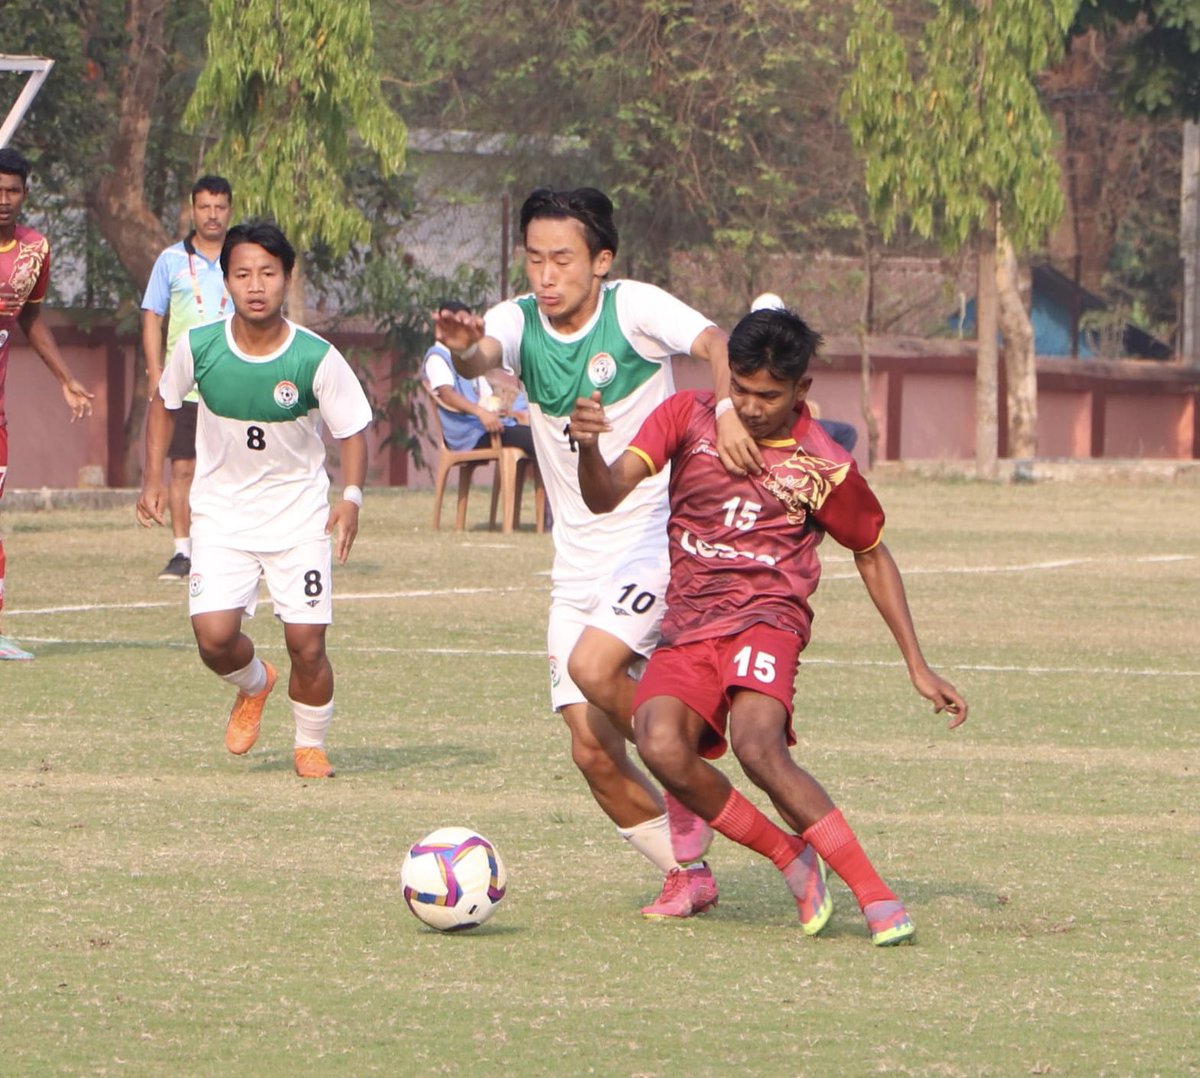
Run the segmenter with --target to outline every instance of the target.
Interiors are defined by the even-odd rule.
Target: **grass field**
[[[331,651],[340,680],[330,750],[339,777],[306,784],[292,774],[290,719],[281,692],[270,700],[261,741],[246,759],[227,756],[220,739],[232,693],[194,655],[183,587],[154,580],[170,543],[135,527],[131,510],[5,512],[10,581],[5,630],[38,654],[35,663],[0,663],[0,1073],[15,1075],[816,1075],[1183,1075],[1200,1073],[1197,901],[1200,830],[1200,487],[1193,485],[983,485],[890,480],[877,484],[927,655],[971,700],[971,721],[951,734],[914,692],[845,552],[827,545],[814,639],[797,683],[798,755],[827,785],[919,926],[914,947],[874,950],[846,888],[834,884],[835,917],[821,939],[804,939],[782,880],[768,862],[719,838],[711,853],[722,902],[709,916],[677,924],[643,923],[636,909],[658,891],[651,869],[615,837],[569,762],[564,729],[547,711],[543,631],[551,550],[549,536],[430,533],[427,492],[370,492],[353,561],[340,573]],[[409,843],[445,824],[471,825],[495,841],[509,866],[510,893],[494,919],[478,932],[443,937],[424,928],[405,909],[396,880]],[[283,659],[281,635],[266,606],[249,627],[267,658]]]

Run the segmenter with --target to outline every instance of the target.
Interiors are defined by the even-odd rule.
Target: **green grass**
[[[616,838],[569,761],[565,731],[547,709],[544,632],[551,547],[548,535],[429,532],[427,492],[373,492],[351,564],[340,572],[331,653],[340,680],[330,750],[339,778],[306,784],[291,773],[290,719],[280,693],[269,703],[262,741],[244,760],[227,756],[220,739],[232,692],[199,664],[187,625],[184,589],[153,579],[170,548],[163,533],[137,530],[130,511],[5,512],[10,579],[5,630],[38,653],[36,663],[0,663],[0,1073],[19,1075],[822,1075],[1173,1075],[1197,1073],[1197,844],[1200,839],[1200,543],[1200,487],[1153,484],[992,486],[891,480],[878,486],[928,658],[969,696],[971,720],[952,734],[909,687],[893,645],[843,551],[828,545],[814,638],[797,683],[798,756],[825,782],[919,925],[914,947],[873,950],[849,893],[836,883],[834,920],[819,940],[802,937],[784,884],[769,863],[719,838],[710,855],[721,886],[721,906],[693,923],[643,923],[636,911],[658,888],[650,867]],[[493,920],[475,933],[438,936],[409,916],[396,880],[407,847],[429,829],[451,823],[476,827],[495,842],[509,866],[510,894]],[[269,605],[248,625],[266,657],[285,657]]]

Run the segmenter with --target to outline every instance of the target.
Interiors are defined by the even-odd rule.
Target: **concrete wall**
[[[96,395],[94,416],[71,425],[57,385],[18,332],[14,336],[6,393],[10,444],[9,489],[72,488],[94,484],[126,486],[121,455],[136,358],[132,343],[120,341],[108,326],[82,331],[58,312],[47,313],[72,370]],[[1103,458],[1200,459],[1200,370],[1149,361],[1082,361],[1039,359],[1039,457],[1083,460]],[[876,337],[871,342],[870,404],[880,430],[876,461],[970,460],[974,455],[974,347],[972,342]],[[814,367],[813,397],[826,417],[852,422],[859,430],[858,460],[866,465],[868,448],[860,401],[860,355],[855,339],[833,338]],[[428,467],[419,467],[402,451],[383,445],[390,428],[378,423],[372,433],[371,484],[428,487],[433,483]],[[378,338],[366,333],[329,335],[354,362],[370,363],[374,391],[381,395],[390,388],[389,363]],[[710,379],[704,366],[686,359],[677,364],[677,383],[683,388],[707,388]],[[1005,457],[1004,404],[1001,391],[1000,455]],[[423,439],[426,461],[436,459],[436,447]]]

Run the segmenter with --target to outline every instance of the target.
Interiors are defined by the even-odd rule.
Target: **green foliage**
[[[856,62],[842,104],[852,139],[866,159],[866,185],[872,208],[888,238],[905,216],[920,235],[936,236],[949,251],[962,248],[980,228],[993,204],[999,204],[1002,224],[1019,250],[1039,242],[1063,212],[1058,169],[1052,152],[1053,128],[1041,105],[1034,80],[1038,72],[1058,56],[1074,9],[1074,0],[1001,0],[979,5],[961,0],[937,0],[914,57],[895,29],[890,11],[880,0],[858,0],[857,21],[846,46]]]
[[[207,156],[211,165],[232,178],[242,213],[272,215],[299,250],[307,249],[320,240],[337,256],[370,240],[371,223],[349,198],[346,177],[353,155],[352,132],[373,155],[383,176],[395,175],[405,163],[406,129],[382,98],[373,53],[373,34],[368,0],[296,0],[282,5],[270,0],[213,0],[208,38],[209,59],[185,114],[185,123],[218,132],[219,137]]]
[[[429,272],[410,259],[369,254],[362,258],[352,257],[342,263],[342,268],[354,277],[356,301],[342,312],[345,317],[365,316],[383,334],[390,363],[384,378],[368,364],[358,364],[376,419],[387,424],[389,431],[385,444],[405,447],[419,467],[423,464],[421,434],[427,426],[424,393],[420,382],[423,354],[433,342],[431,314],[443,299],[456,298],[479,310],[489,299],[489,281],[483,272],[459,266],[449,277]]]
[[[75,264],[83,270],[69,282],[62,272],[55,275],[56,300],[90,309],[136,308],[141,294],[81,209],[101,175],[115,128],[119,81],[129,53],[126,0],[6,0],[0,7],[0,37],[5,53],[47,55],[56,64],[12,142],[32,159],[36,169],[30,211],[40,213],[60,266]],[[164,30],[167,72],[155,103],[147,147],[145,186],[150,202],[172,234],[176,231],[181,196],[190,189],[200,157],[198,143],[181,129],[180,117],[204,56],[196,47],[206,32],[208,14],[207,5],[175,3],[166,7]],[[0,76],[0,103],[5,110],[24,82],[23,76]]]
[[[1129,112],[1159,119],[1178,117],[1200,121],[1200,4],[1193,0],[1081,0],[1074,29],[1081,31],[1095,28],[1109,35],[1122,34],[1124,40],[1118,54],[1117,78],[1123,103]]]
[[[845,11],[804,0],[726,0],[700,5],[681,0],[636,4],[574,0],[542,7],[504,5],[490,0],[458,0],[447,6],[378,3],[379,29],[398,45],[385,54],[396,67],[388,84],[413,122],[514,135],[513,154],[499,165],[498,183],[510,183],[516,201],[534,185],[602,187],[614,197],[622,230],[621,272],[664,280],[671,250],[736,240],[730,257],[754,257],[763,251],[845,237],[839,218],[826,212],[852,203],[862,175],[836,116],[836,95],[844,62],[834,45],[844,33]],[[567,135],[583,150],[565,153],[546,142]]]

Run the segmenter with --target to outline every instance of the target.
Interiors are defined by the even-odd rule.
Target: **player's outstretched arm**
[[[367,466],[367,446],[365,432],[360,432],[343,439],[336,440],[339,447],[344,486],[342,499],[332,505],[325,529],[326,534],[334,534],[334,554],[339,564],[346,564],[358,531],[362,484],[365,482]],[[345,494],[357,490],[357,501]]]
[[[147,415],[142,485],[136,507],[137,520],[143,527],[148,527],[153,523],[164,525],[164,512],[167,507],[167,493],[162,482],[162,476],[166,454],[174,427],[174,416],[166,407],[160,394],[156,391],[150,403]]]
[[[740,476],[762,473],[762,456],[757,444],[747,431],[734,410],[728,405],[721,407],[717,422],[717,449],[721,462],[730,474]],[[717,402],[728,401],[730,393],[730,375],[728,361],[728,337],[723,331],[711,325],[697,337],[691,348],[691,356],[709,362],[713,380]]]
[[[71,412],[71,422],[92,415],[92,402],[94,395],[88,391],[74,378],[60,352],[52,332],[41,315],[41,304],[25,304],[18,317],[18,321],[35,351],[48,369],[60,382],[64,399]]]
[[[935,713],[946,712],[949,717],[948,726],[951,730],[966,721],[969,706],[952,684],[942,678],[929,667],[922,653],[912,620],[901,576],[888,548],[881,542],[869,551],[855,553],[855,564],[873,601],[896,640],[906,664],[912,684],[918,693],[933,702]]]
[[[474,378],[485,374],[490,370],[501,365],[503,351],[500,342],[484,335],[484,321],[482,317],[465,311],[453,311],[443,308],[433,315],[436,338],[447,346],[452,355],[455,368],[463,377]]]
[[[650,469],[645,460],[637,454],[627,450],[609,466],[599,449],[599,436],[610,430],[601,402],[601,394],[597,391],[589,398],[578,398],[570,419],[569,434],[578,451],[578,471],[581,493],[586,504],[593,513],[607,513],[616,508],[636,485],[650,475]]]

